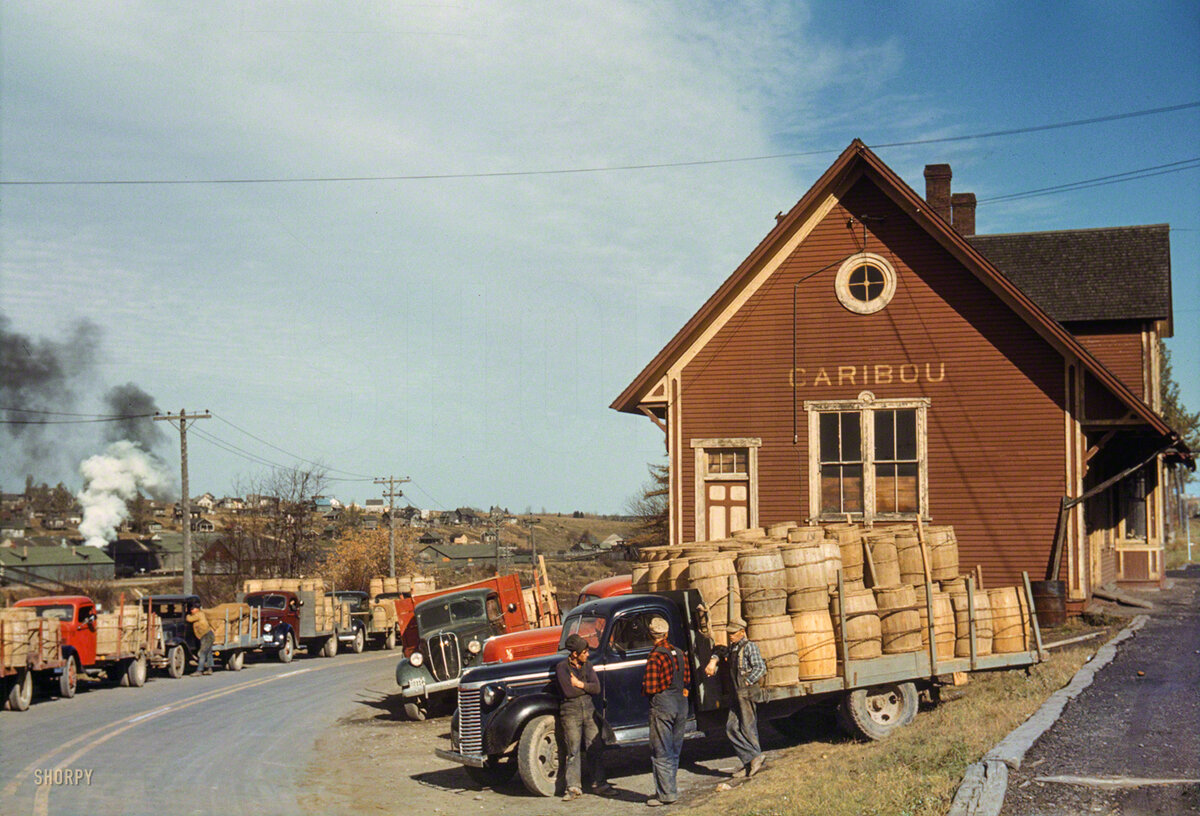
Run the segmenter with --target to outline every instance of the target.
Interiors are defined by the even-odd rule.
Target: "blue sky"
[[[406,492],[419,506],[487,505],[620,513],[664,450],[659,429],[606,407],[855,136],[871,144],[955,137],[1200,101],[1200,12],[1194,3],[655,3],[127,2],[17,2],[0,5],[0,180],[199,180],[465,175],[470,177],[297,183],[5,186],[0,189],[0,308],[11,331],[68,347],[74,322],[88,320],[101,328],[94,364],[81,373],[69,411],[96,411],[104,388],[133,381],[165,410],[213,410],[189,437],[192,492],[230,493],[291,454],[326,463],[334,477],[412,476]],[[978,230],[987,233],[1170,222],[1176,334],[1169,343],[1187,404],[1200,404],[1200,169],[1075,192],[991,203],[988,198],[1200,157],[1200,108],[1083,127],[877,150],[919,192],[925,163],[950,162],[956,190],[979,195]],[[38,478],[78,484],[77,461],[95,445],[93,426],[53,426],[71,444],[39,461]],[[481,175],[756,157],[819,150],[814,156],[590,173]],[[29,465],[5,437],[0,487],[17,490]],[[332,492],[361,501],[379,493],[371,482],[346,481]],[[169,440],[159,450],[174,469],[179,455]]]

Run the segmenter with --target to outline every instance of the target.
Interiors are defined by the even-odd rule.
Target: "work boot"
[[[759,754],[748,764],[746,771],[746,777],[749,778],[757,774],[764,764],[765,759],[765,755]]]
[[[567,802],[580,798],[582,795],[582,789],[575,787],[569,787],[562,799],[562,801]]]

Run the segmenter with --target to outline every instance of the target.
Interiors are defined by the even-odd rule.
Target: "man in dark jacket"
[[[560,694],[559,719],[566,751],[565,773],[567,786],[563,801],[571,801],[582,796],[581,753],[586,765],[592,791],[600,795],[610,795],[616,791],[605,781],[602,757],[603,746],[592,697],[600,692],[599,680],[594,669],[588,662],[589,650],[587,641],[578,634],[570,634],[565,643],[569,655],[556,666],[557,686]]]
[[[727,718],[726,732],[745,771],[747,777],[755,775],[763,765],[764,757],[759,740],[756,715],[756,707],[751,691],[766,673],[766,666],[757,644],[747,638],[744,623],[736,620],[727,624],[729,646],[716,646],[715,652],[705,670],[706,675],[710,677],[716,674],[719,663],[723,664],[725,680],[735,696],[735,705],[731,708]]]
[[[214,633],[207,616],[201,608],[197,601],[193,600],[189,602],[189,610],[185,620],[192,624],[194,633],[199,641],[198,663],[196,673],[209,675],[213,673],[213,655]]]
[[[648,806],[654,807],[673,803],[678,797],[676,779],[686,726],[688,711],[688,690],[690,683],[690,668],[686,654],[668,641],[669,625],[666,619],[656,616],[649,623],[649,631],[654,640],[654,646],[648,658],[643,683],[643,693],[650,698],[649,730],[656,795],[646,800]]]

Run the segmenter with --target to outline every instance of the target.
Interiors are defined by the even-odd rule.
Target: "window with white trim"
[[[863,392],[856,400],[804,402],[809,421],[809,494],[810,514],[818,519],[843,520],[848,516],[864,520],[912,519],[928,515],[927,484],[926,416],[929,399],[876,400],[871,392]]]
[[[695,540],[710,540],[728,538],[734,532],[757,525],[757,496],[758,490],[757,455],[761,442],[761,438],[706,438],[690,440],[695,453]]]

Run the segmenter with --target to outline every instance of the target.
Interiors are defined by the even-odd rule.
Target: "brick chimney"
[[[951,197],[953,227],[963,236],[967,237],[975,235],[975,220],[976,198],[975,193],[954,193]]]
[[[951,186],[952,172],[949,164],[935,164],[925,166],[924,175],[926,182],[926,200],[930,207],[947,222],[951,222]]]

